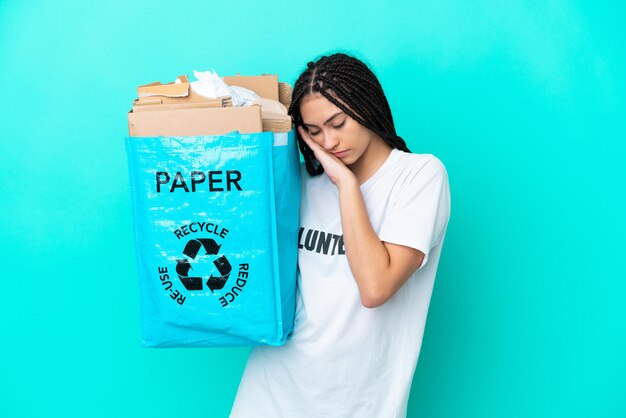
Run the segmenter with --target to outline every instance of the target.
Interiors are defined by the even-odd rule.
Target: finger
[[[302,138],[309,147],[313,152],[317,160],[323,165],[327,164],[331,161],[339,162],[343,164],[338,158],[333,155],[320,145],[311,138],[303,127],[299,125],[298,129],[300,133]]]
[[[307,136],[306,133],[306,132],[302,126],[298,126],[298,131],[303,138]]]
[[[299,126],[298,129],[302,138],[312,151],[317,154],[321,149],[317,143],[311,139],[307,132],[305,131],[303,127]]]
[[[312,142],[311,138],[310,138],[305,130],[301,125],[300,127],[299,125],[298,130],[302,138],[307,144],[307,145],[311,142]]]

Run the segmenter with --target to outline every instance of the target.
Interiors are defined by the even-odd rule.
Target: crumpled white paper
[[[252,91],[243,87],[235,86],[228,86],[219,76],[214,70],[204,71],[198,71],[194,70],[194,75],[198,80],[190,83],[190,87],[195,93],[208,98],[216,98],[226,96],[231,96],[233,106],[246,106],[250,105],[256,100],[261,99],[258,95]]]
[[[232,101],[232,106],[248,106],[254,104],[261,105],[263,117],[274,117],[277,115],[287,115],[287,108],[278,101],[269,99],[262,98],[251,90],[240,86],[228,86],[214,70],[204,71],[198,71],[194,70],[194,75],[198,80],[190,83],[191,89],[196,93],[202,96],[213,99],[219,97],[230,96]],[[181,83],[177,78],[176,83]]]

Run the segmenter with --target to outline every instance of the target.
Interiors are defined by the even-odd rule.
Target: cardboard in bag
[[[261,97],[278,101],[279,99],[278,76],[274,75],[248,76],[236,76],[226,76],[222,78],[227,85],[234,86],[238,86],[246,88],[253,91]]]
[[[264,115],[259,105],[233,107],[230,97],[211,99],[196,94],[191,88],[186,76],[179,76],[180,83],[162,84],[158,82],[138,87],[138,99],[133,103],[133,108],[128,114],[129,136],[134,137],[178,136],[221,135],[234,131],[242,133],[252,133],[264,131],[279,132],[288,132],[292,129],[291,118],[287,115],[270,112]],[[238,76],[224,77],[224,81],[230,85],[248,88],[263,98],[277,100],[288,107],[290,100],[290,87],[284,83],[279,83],[277,75],[264,75],[260,76]]]
[[[177,77],[178,83],[173,82],[165,84],[158,82],[156,82],[141,86],[137,88],[139,98],[155,96],[176,97],[184,97],[188,95],[190,84],[186,75]]]
[[[134,101],[132,112],[159,110],[172,110],[186,108],[215,107],[232,107],[232,101],[230,97],[209,98],[199,95],[190,88],[190,84],[186,75],[182,75],[176,78],[179,83],[174,83],[162,84],[158,82],[138,87],[138,99]]]

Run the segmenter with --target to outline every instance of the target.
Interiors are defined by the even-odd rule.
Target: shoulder
[[[398,150],[394,150],[395,161],[393,165],[395,175],[402,178],[404,184],[424,183],[437,178],[447,181],[448,175],[446,167],[440,159],[434,155],[426,153],[422,154],[410,153]]]
[[[394,152],[397,156],[397,162],[404,165],[409,169],[420,171],[425,168],[436,171],[440,170],[445,171],[445,167],[443,163],[439,158],[432,154],[426,153],[421,154],[405,152],[400,150],[394,150]]]

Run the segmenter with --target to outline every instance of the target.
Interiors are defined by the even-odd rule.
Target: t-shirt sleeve
[[[399,190],[394,195],[394,201],[390,202],[390,207],[381,226],[379,237],[382,241],[406,246],[417,249],[426,255],[419,269],[426,265],[430,251],[441,242],[445,234],[450,214],[450,191],[447,171],[441,161],[432,155],[429,161],[415,168],[407,169],[407,175],[399,184]]]

